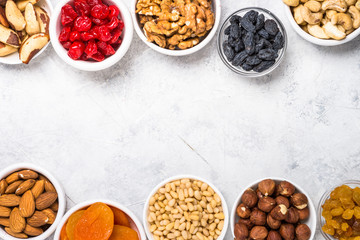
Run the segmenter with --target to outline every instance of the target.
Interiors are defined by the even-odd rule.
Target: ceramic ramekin
[[[55,177],[51,173],[44,169],[36,165],[29,163],[19,163],[10,166],[4,169],[0,173],[0,180],[6,177],[12,173],[20,170],[24,170],[29,169],[37,172],[41,174],[47,178],[52,183],[56,190],[58,195],[58,199],[59,207],[56,218],[53,224],[42,234],[36,237],[30,238],[33,240],[44,240],[48,238],[56,229],[62,218],[65,212],[66,206],[66,202],[65,193],[62,187]],[[11,240],[18,240],[18,238],[13,237],[9,235],[0,227],[0,239]]]

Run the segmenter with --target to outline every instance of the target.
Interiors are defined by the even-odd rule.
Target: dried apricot
[[[65,224],[62,229],[60,233],[60,240],[69,240],[68,236],[67,235],[66,230],[67,224]]]
[[[115,225],[113,231],[113,232],[109,240],[139,240],[138,235],[136,231],[128,227],[123,226]]]
[[[81,210],[72,214],[69,218],[67,223],[66,232],[69,239],[70,240],[74,240],[74,236],[75,228],[79,220],[82,216],[84,214],[85,210]]]
[[[108,240],[112,233],[114,225],[114,215],[111,209],[106,204],[102,203],[95,203],[88,208],[80,219],[76,225],[75,230],[75,240]]]
[[[130,227],[130,224],[128,218],[124,212],[117,208],[109,206],[113,212],[114,216],[114,224],[117,225],[123,226]]]

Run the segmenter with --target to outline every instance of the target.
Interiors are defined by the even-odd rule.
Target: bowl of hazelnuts
[[[259,240],[313,240],[316,229],[316,211],[314,205],[306,192],[294,183],[281,178],[273,178],[271,179],[262,179],[246,187],[239,195],[232,209],[230,218],[231,224],[231,229],[235,240],[246,240],[250,239]]]

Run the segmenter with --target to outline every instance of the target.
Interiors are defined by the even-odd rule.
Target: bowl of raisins
[[[78,69],[86,71],[99,71],[110,67],[119,61],[126,53],[129,48],[133,38],[133,26],[130,13],[126,5],[120,0],[62,0],[56,7],[52,16],[50,27],[50,35],[52,40],[52,44],[56,52],[61,59],[70,65]]]
[[[280,65],[284,58],[288,41],[286,31],[281,21],[272,13],[268,10],[262,8],[253,7],[241,9],[235,12],[228,17],[223,24],[218,34],[218,52],[222,60],[227,67],[236,73],[245,77],[261,77],[269,74]]]

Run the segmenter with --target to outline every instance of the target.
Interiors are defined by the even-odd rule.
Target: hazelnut
[[[267,231],[266,227],[262,226],[256,226],[252,228],[250,232],[250,238],[256,240],[261,240],[266,238],[268,234],[268,229]]]
[[[286,206],[282,204],[278,205],[270,212],[271,217],[272,217],[277,220],[281,220],[279,221],[285,220],[286,216],[288,212],[288,210]]]
[[[249,188],[244,193],[241,198],[241,200],[247,207],[252,208],[257,205],[258,199],[258,198],[255,191],[253,189]]]
[[[292,205],[293,205],[297,208],[301,210],[302,209],[306,208],[308,204],[308,200],[306,196],[307,195],[305,195],[301,193],[296,193],[292,195],[290,200],[291,200]]]
[[[301,224],[297,226],[295,230],[297,240],[307,240],[309,239],[311,235],[311,231],[309,227],[305,224]]]
[[[283,196],[279,196],[275,198],[276,204],[278,205],[282,204],[286,206],[288,208],[290,207],[290,203],[288,199],[289,198],[287,198]]]
[[[258,186],[258,188],[263,195],[266,196],[270,196],[274,193],[276,185],[274,181],[271,179],[267,179],[262,181],[261,181]]]
[[[242,223],[242,224],[246,225],[246,226],[250,231],[251,229],[254,225],[251,221],[250,219],[239,219],[238,223]]]
[[[280,182],[280,183],[277,188],[278,188],[277,190],[279,194],[284,196],[289,197],[294,194],[295,190],[295,189],[294,185],[286,181],[284,181]]]
[[[283,239],[286,240],[293,240],[295,237],[295,228],[293,224],[282,224],[280,227],[280,228],[279,232]]]
[[[258,226],[262,226],[266,224],[266,215],[263,211],[256,209],[252,211],[250,215],[250,219],[253,224]]]
[[[261,199],[263,196],[264,198],[264,196],[258,188],[256,191],[256,192],[258,199]]]
[[[245,240],[247,239],[249,235],[249,231],[246,225],[241,223],[237,223],[235,226],[234,231],[235,236],[237,240]]]
[[[297,210],[294,208],[292,207],[288,209],[288,214],[286,216],[285,220],[286,222],[294,224],[298,222],[299,220],[299,214]]]
[[[239,217],[244,218],[249,218],[250,216],[251,210],[247,207],[246,207],[244,203],[241,203],[237,208],[236,210]]]
[[[309,209],[307,206],[306,208],[299,210],[301,209],[296,209],[299,214],[299,218],[301,222],[302,221],[308,219],[310,214]]]
[[[268,235],[267,240],[282,240],[281,235],[276,231],[273,230],[269,232]]]
[[[263,211],[265,212],[269,212],[276,206],[276,202],[273,198],[269,197],[262,197],[264,198],[260,198],[258,204],[258,208]]]
[[[279,220],[277,220],[272,217],[271,217],[270,213],[267,217],[267,225],[272,229],[278,229],[281,225],[282,222]]]

